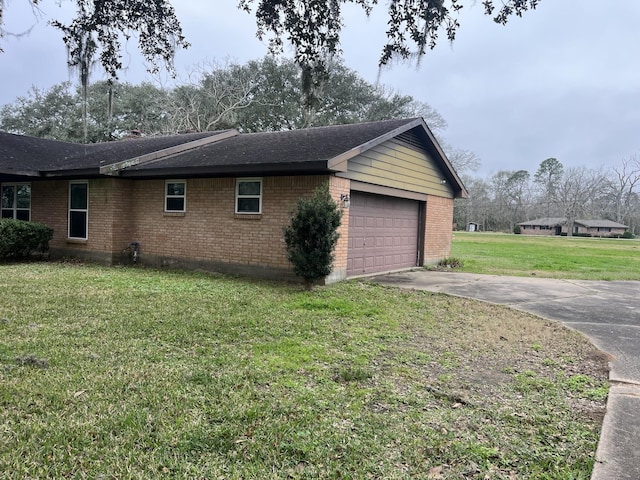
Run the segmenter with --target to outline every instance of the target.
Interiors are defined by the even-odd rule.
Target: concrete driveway
[[[368,280],[387,285],[438,292],[505,305],[552,320],[560,321],[570,327],[583,333],[600,349],[611,355],[610,370],[611,387],[592,480],[607,480],[640,479],[640,374],[640,281],[593,281],[548,279],[533,277],[511,277],[417,270],[372,277]]]

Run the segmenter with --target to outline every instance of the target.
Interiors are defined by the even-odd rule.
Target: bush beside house
[[[295,274],[303,278],[306,286],[310,289],[315,282],[328,276],[331,272],[334,259],[334,252],[339,236],[337,231],[340,226],[342,214],[337,205],[330,195],[328,184],[325,184],[315,190],[313,196],[307,200],[303,198],[298,201],[292,215],[291,222],[284,230],[287,258],[293,266]]]
[[[53,229],[45,225],[38,223],[12,219],[0,219],[0,259],[14,259],[25,258],[34,253],[44,254],[49,249],[49,242],[53,237]]]

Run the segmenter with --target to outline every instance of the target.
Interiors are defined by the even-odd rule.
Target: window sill
[[[88,243],[88,239],[70,238],[68,238],[66,242],[68,244],[86,244]]]
[[[247,214],[235,213],[234,216],[236,219],[245,220],[259,220],[262,218],[262,214]]]
[[[164,217],[184,217],[186,213],[187,212],[166,212],[167,211],[163,212],[163,214]]]

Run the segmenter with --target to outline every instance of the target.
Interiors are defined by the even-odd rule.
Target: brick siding
[[[120,253],[126,246],[125,240],[132,225],[131,205],[129,194],[133,183],[127,180],[106,178],[88,180],[88,237],[87,241],[68,239],[68,207],[69,181],[63,180],[32,182],[32,221],[46,224],[54,229],[54,235],[50,245],[51,250],[61,256],[73,255],[105,262],[117,261]]]
[[[298,198],[307,195],[328,178],[321,176],[263,177],[262,214],[235,214],[235,178],[186,179],[186,211],[182,213],[164,213],[164,180],[147,180],[135,182],[132,197],[134,207],[132,239],[140,242],[141,256],[152,255],[156,257],[178,258],[234,264],[256,265],[286,269],[290,268],[285,252],[283,229],[288,223],[290,214]]]
[[[426,210],[425,233],[425,243],[424,264],[434,263],[439,260],[450,256],[453,230],[453,199],[429,195],[427,201]]]
[[[342,210],[343,214],[341,220],[341,224],[338,230],[339,238],[334,252],[335,256],[333,266],[333,272],[326,281],[330,283],[346,278],[347,272],[348,243],[349,221],[349,210],[343,208],[343,203],[341,196],[346,195],[350,195],[350,179],[331,176],[329,187],[331,196]]]
[[[53,253],[83,257],[109,263],[117,263],[128,244],[135,241],[140,243],[140,260],[143,264],[181,266],[280,278],[293,277],[291,267],[286,258],[283,229],[289,222],[290,214],[297,200],[312,193],[323,182],[328,181],[332,198],[343,208],[340,196],[350,194],[350,180],[333,176],[284,176],[262,178],[262,213],[258,215],[235,214],[235,194],[236,178],[199,178],[186,180],[186,211],[182,213],[164,213],[165,180],[130,180],[118,178],[89,179],[89,228],[87,241],[68,240],[67,235],[68,197],[69,182],[65,180],[38,181],[32,183],[32,220],[44,223],[54,228],[54,236],[50,245]],[[450,255],[453,214],[453,199],[429,195],[426,210],[424,263],[433,262]],[[344,209],[335,253],[334,270],[326,281],[337,281],[346,278],[348,249],[349,209]]]
[[[234,265],[245,272],[253,267],[275,275],[292,271],[286,255],[282,230],[289,222],[291,212],[299,197],[308,196],[325,181],[330,180],[331,195],[339,202],[340,195],[349,191],[349,180],[325,176],[262,177],[262,214],[235,214],[235,194],[236,178],[186,179],[186,211],[182,213],[164,213],[165,180],[132,180],[113,178],[88,180],[89,207],[88,240],[69,240],[67,235],[69,182],[65,180],[32,182],[32,220],[44,223],[54,228],[54,236],[49,247],[59,256],[72,255],[110,263],[119,261],[122,252],[130,242],[139,242],[142,262],[163,265],[197,265],[214,268],[227,266],[226,271],[234,271]],[[346,249],[348,219],[345,215],[336,255],[337,269],[346,269]]]
[[[530,227],[532,226],[521,226],[521,234],[526,235],[550,236],[556,235],[555,227],[548,229],[543,229],[538,226]]]
[[[53,237],[50,243],[50,248],[65,248],[67,239],[68,203],[68,181],[40,181],[31,183],[31,220],[37,222],[45,224],[51,227],[54,231]]]

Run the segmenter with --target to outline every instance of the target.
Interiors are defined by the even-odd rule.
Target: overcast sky
[[[481,2],[469,2],[460,18],[461,28],[452,46],[444,40],[423,58],[420,65],[396,64],[384,70],[380,77],[380,83],[432,105],[449,123],[444,135],[454,147],[474,151],[483,163],[478,175],[487,176],[501,170],[526,169],[533,174],[543,159],[556,156],[565,166],[611,167],[640,150],[640,0],[542,0],[538,9],[513,20],[504,28],[483,15]],[[47,19],[61,17],[55,0],[44,0],[42,18],[35,18],[26,0],[5,1],[5,28],[11,32],[20,32],[33,27],[29,34],[19,38],[8,36],[1,41],[5,52],[0,54],[0,106],[11,102],[34,86],[45,89],[65,80],[75,80],[66,69],[66,54],[59,32],[46,25]],[[173,2],[191,48],[178,53],[176,64],[179,74],[198,63],[229,58],[240,63],[266,55],[266,46],[255,38],[255,21],[253,17],[236,9],[236,0],[183,0]],[[385,39],[386,1],[381,3],[369,20],[353,5],[345,10],[345,29],[341,44],[346,64],[372,83],[378,79],[377,61]],[[124,62],[127,67],[120,79],[135,83],[148,79],[132,41],[127,47]],[[98,70],[92,79],[99,80],[102,74]]]

